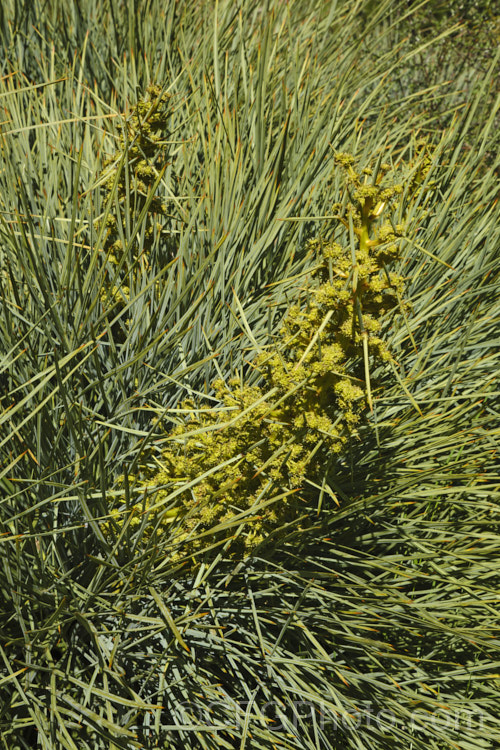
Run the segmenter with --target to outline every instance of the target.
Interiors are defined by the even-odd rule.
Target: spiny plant
[[[324,3],[317,0],[259,3],[140,0],[136,3],[52,0],[5,0],[0,9],[2,134],[0,180],[2,295],[0,458],[0,744],[10,750],[142,748],[348,749],[477,750],[499,747],[498,612],[499,569],[498,432],[498,169],[494,65],[463,88],[461,81],[480,58],[455,50],[465,68],[461,80],[437,63],[435,39],[398,47],[409,34],[405,5],[391,0]],[[301,489],[301,509],[331,506],[309,528],[282,538],[272,559],[254,547],[241,564],[221,551],[209,565],[173,567],[171,551],[185,519],[178,512],[184,485],[150,489],[160,504],[130,530],[143,508],[118,523],[119,536],[102,537],[101,521],[118,496],[129,508],[138,501],[136,487],[114,485],[118,474],[135,474],[150,444],[159,459],[169,437],[166,429],[150,429],[152,412],[167,421],[188,394],[200,417],[218,401],[210,389],[217,373],[227,384],[249,349],[271,358],[270,340],[288,363],[279,327],[291,299],[304,311],[327,272],[322,246],[336,242],[348,253],[360,246],[346,209],[335,210],[337,234],[327,229],[312,248],[321,260],[299,297],[296,289],[314,264],[303,241],[317,235],[318,217],[331,214],[332,201],[341,200],[342,170],[331,171],[330,147],[353,152],[364,166],[380,148],[403,165],[413,156],[415,131],[428,134],[437,148],[425,170],[406,172],[390,218],[406,226],[397,267],[405,276],[404,298],[413,304],[406,321],[394,308],[380,318],[380,336],[397,362],[368,360],[378,444],[369,415],[362,339],[347,369],[364,391],[360,417],[322,484]],[[177,102],[170,127],[184,143],[166,154],[170,164],[157,191],[175,218],[160,216],[163,240],[142,254],[124,202],[116,213],[126,255],[122,267],[106,262],[94,229],[97,214],[103,222],[101,154],[113,152],[111,126],[152,80],[165,82]],[[116,317],[130,319],[116,345],[100,296],[105,272],[130,288],[130,300]],[[442,108],[448,125],[458,102],[468,103],[442,138],[436,130],[436,86],[450,78]],[[243,382],[266,390],[265,366],[252,359]],[[220,404],[218,427],[240,412]],[[424,71],[429,71],[428,91],[416,91]],[[246,510],[240,542],[252,527]],[[163,266],[175,240],[175,262]],[[120,153],[115,175],[128,169]],[[214,525],[199,531],[213,539]],[[149,502],[145,480],[139,494]],[[118,187],[108,209],[115,212]]]
[[[324,483],[324,479],[334,459],[356,435],[356,430],[368,405],[371,410],[370,370],[392,357],[380,333],[381,318],[387,311],[402,309],[404,278],[391,268],[399,254],[403,225],[390,223],[390,213],[402,192],[402,185],[394,182],[392,166],[379,160],[375,168],[356,169],[353,155],[337,152],[334,163],[344,171],[345,201],[333,206],[335,222],[345,226],[352,236],[350,249],[332,240],[310,240],[309,247],[318,257],[308,284],[301,290],[299,300],[288,309],[275,340],[256,355],[251,364],[261,372],[261,383],[252,387],[238,377],[215,380],[213,387],[219,407],[208,409],[188,399],[181,405],[188,418],[171,430],[170,445],[162,454],[159,470],[138,483],[146,497],[132,506],[132,526],[140,525],[143,514],[148,514],[149,535],[154,528],[160,534],[176,519],[181,522],[176,532],[176,558],[217,547],[233,535],[237,537],[232,554],[247,554],[276,538],[287,524],[307,512],[307,501]],[[124,509],[114,508],[111,521],[123,522]],[[175,496],[175,507],[163,507]],[[113,522],[105,525],[109,534]]]

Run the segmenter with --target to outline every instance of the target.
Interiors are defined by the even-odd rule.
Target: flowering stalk
[[[319,257],[308,293],[308,305],[294,304],[287,311],[275,342],[253,359],[263,378],[259,386],[242,385],[239,379],[214,382],[213,388],[222,408],[202,411],[192,400],[182,404],[191,417],[170,433],[170,446],[163,453],[160,471],[141,482],[145,498],[135,509],[150,513],[151,526],[164,531],[175,520],[178,524],[176,531],[177,557],[197,555],[234,537],[232,554],[245,555],[279,536],[286,524],[307,514],[308,502],[318,486],[322,486],[334,459],[356,435],[364,413],[372,404],[369,367],[391,359],[389,349],[379,334],[384,313],[397,307],[403,291],[403,278],[388,267],[398,256],[398,241],[403,228],[383,221],[384,212],[395,203],[402,187],[386,183],[390,166],[382,163],[375,174],[369,168],[358,174],[351,154],[336,154],[335,163],[344,170],[349,201],[334,206],[336,221],[345,226],[356,240],[350,252],[335,241],[312,240],[308,247]],[[169,503],[169,511],[162,516],[162,508]],[[140,513],[131,524],[140,523]],[[115,510],[117,522],[121,511]]]

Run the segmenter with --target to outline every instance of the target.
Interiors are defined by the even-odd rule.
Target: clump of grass
[[[394,0],[324,3],[317,0],[259,3],[140,0],[134,3],[7,0],[1,4],[0,327],[0,742],[13,750],[143,748],[345,749],[492,750],[499,745],[498,494],[498,194],[496,64],[487,49],[467,56],[447,26],[451,67],[440,65],[438,40],[427,34],[427,14]],[[298,449],[296,480],[270,449],[268,468],[258,454],[243,466],[258,493],[273,471],[290,496],[290,522],[275,525],[264,514],[280,504],[277,490],[230,522],[203,526],[192,495],[211,478],[197,475],[189,488],[174,464],[167,486],[156,485],[164,454],[182,458],[184,437],[197,467],[204,466],[189,419],[222,439],[235,415],[245,421],[238,398],[253,388],[283,419],[265,415],[260,434],[270,443],[274,430]],[[141,140],[139,120],[129,133],[126,115],[144,100],[148,116],[152,81],[173,95],[164,137],[171,141],[154,166],[158,181],[140,186],[131,145]],[[361,207],[377,212],[369,189],[395,186],[378,180],[377,156],[394,166],[403,189],[370,228],[363,260]],[[330,312],[325,328],[342,342],[337,383],[321,371],[326,341],[315,335]],[[322,402],[289,374],[303,357]],[[264,523],[270,541],[280,536],[273,553],[251,542],[252,524]],[[363,395],[343,405],[334,387],[342,381],[359,385]],[[115,181],[103,188],[103,161],[116,153]],[[350,299],[338,310],[330,300],[331,285]],[[309,415],[330,420],[325,427],[306,424]],[[189,518],[195,519],[191,535],[178,545]],[[106,216],[114,214],[113,237],[106,238]],[[369,291],[356,279],[358,255]],[[110,292],[114,286],[130,290],[117,301]],[[157,197],[168,211],[148,212]],[[236,450],[250,448],[235,430]],[[346,412],[352,412],[351,427],[339,429]],[[111,519],[111,510],[122,503],[126,513]],[[377,337],[391,356],[378,356]],[[460,80],[449,72],[460,58]],[[305,416],[291,407],[301,397]],[[354,166],[374,165],[370,176]],[[122,239],[113,263],[110,248]]]

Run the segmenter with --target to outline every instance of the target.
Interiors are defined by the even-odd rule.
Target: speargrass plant
[[[0,346],[0,745],[10,749],[254,748],[492,749],[499,745],[499,671],[498,280],[499,227],[496,83],[499,54],[461,56],[464,68],[453,82],[435,54],[442,38],[457,55],[461,38],[449,27],[431,30],[422,4],[303,0],[234,3],[85,0],[79,3],[6,0],[0,7],[0,292],[2,308]],[[259,393],[267,398],[259,436],[280,445],[247,460],[248,481],[282,484],[298,502],[276,519],[264,516],[289,501],[274,488],[253,522],[235,484],[232,519],[217,514],[203,526],[189,495],[211,483],[201,472],[207,454],[186,435],[186,455],[178,444],[193,418],[218,440],[207,459],[222,477],[228,470],[215,455],[228,433],[206,429],[240,414],[244,393],[257,413]],[[361,212],[374,213],[389,180],[377,182],[386,162],[402,187],[363,238]],[[140,131],[158,94],[169,110],[159,138]],[[334,330],[346,326],[337,374],[320,370]],[[334,386],[346,381],[359,385],[361,397],[344,404]],[[298,378],[292,395],[290,372],[299,362],[317,399]],[[346,298],[343,310],[333,308],[328,284]],[[296,478],[286,475],[290,447],[295,447]],[[243,430],[235,430],[236,453],[249,444]],[[158,485],[168,456],[174,464]],[[330,421],[310,426],[311,415]]]

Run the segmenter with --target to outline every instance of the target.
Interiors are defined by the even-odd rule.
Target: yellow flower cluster
[[[381,315],[399,305],[404,286],[402,278],[386,266],[396,258],[402,229],[382,220],[383,213],[400,195],[400,186],[387,184],[388,166],[357,173],[351,154],[337,154],[336,163],[343,169],[351,202],[336,206],[337,222],[353,229],[357,238],[354,263],[351,251],[332,241],[313,240],[309,246],[319,259],[308,288],[303,290],[303,298],[289,308],[274,344],[254,357],[254,365],[262,375],[259,387],[251,387],[238,380],[216,381],[213,386],[219,408],[203,411],[190,401],[183,404],[191,419],[171,431],[169,446],[162,454],[162,471],[142,482],[147,492],[139,516],[154,506],[147,523],[159,533],[167,530],[175,516],[175,557],[197,556],[232,539],[231,553],[244,556],[260,545],[274,541],[286,524],[306,515],[311,496],[323,482],[330,463],[354,436],[371,398],[366,370],[391,357],[386,345],[379,336]],[[175,509],[162,516],[161,496],[166,500],[175,491]],[[152,491],[153,487],[167,486],[160,496]],[[116,519],[123,518],[117,508]]]
[[[125,160],[117,179],[115,204],[107,217],[104,249],[110,252],[110,260],[118,265],[122,257],[123,249],[118,230],[118,221],[123,220],[128,198],[128,209],[132,216],[137,221],[148,201],[145,232],[141,240],[141,251],[149,249],[153,240],[154,217],[165,214],[166,207],[157,196],[150,195],[156,181],[167,160],[167,144],[168,124],[170,112],[170,97],[157,86],[149,86],[145,97],[139,100],[124,124],[124,132],[119,136],[116,153],[104,163],[104,169],[108,168],[110,174],[105,181],[105,196],[109,196],[115,186],[117,168],[124,154]],[[119,212],[115,207],[118,202]]]
[[[129,290],[126,279],[130,269],[126,259],[133,258],[134,264],[140,256],[147,263],[147,252],[153,243],[155,227],[161,229],[158,218],[166,213],[166,207],[154,192],[155,185],[167,159],[167,146],[168,124],[170,113],[170,97],[157,86],[149,86],[144,98],[140,99],[124,123],[124,129],[118,140],[116,153],[104,162],[104,172],[107,176],[104,182],[104,201],[113,200],[104,225],[103,249],[108,260],[119,268],[119,279],[124,281],[118,292],[116,286],[104,285],[101,294],[102,305],[107,309],[112,305],[116,312],[124,307],[129,301]],[[143,213],[144,224],[139,233],[140,239],[136,239],[131,254],[125,255],[119,225],[134,227]],[[120,338],[119,327],[114,327],[113,336]],[[97,229],[101,228],[98,222]]]

